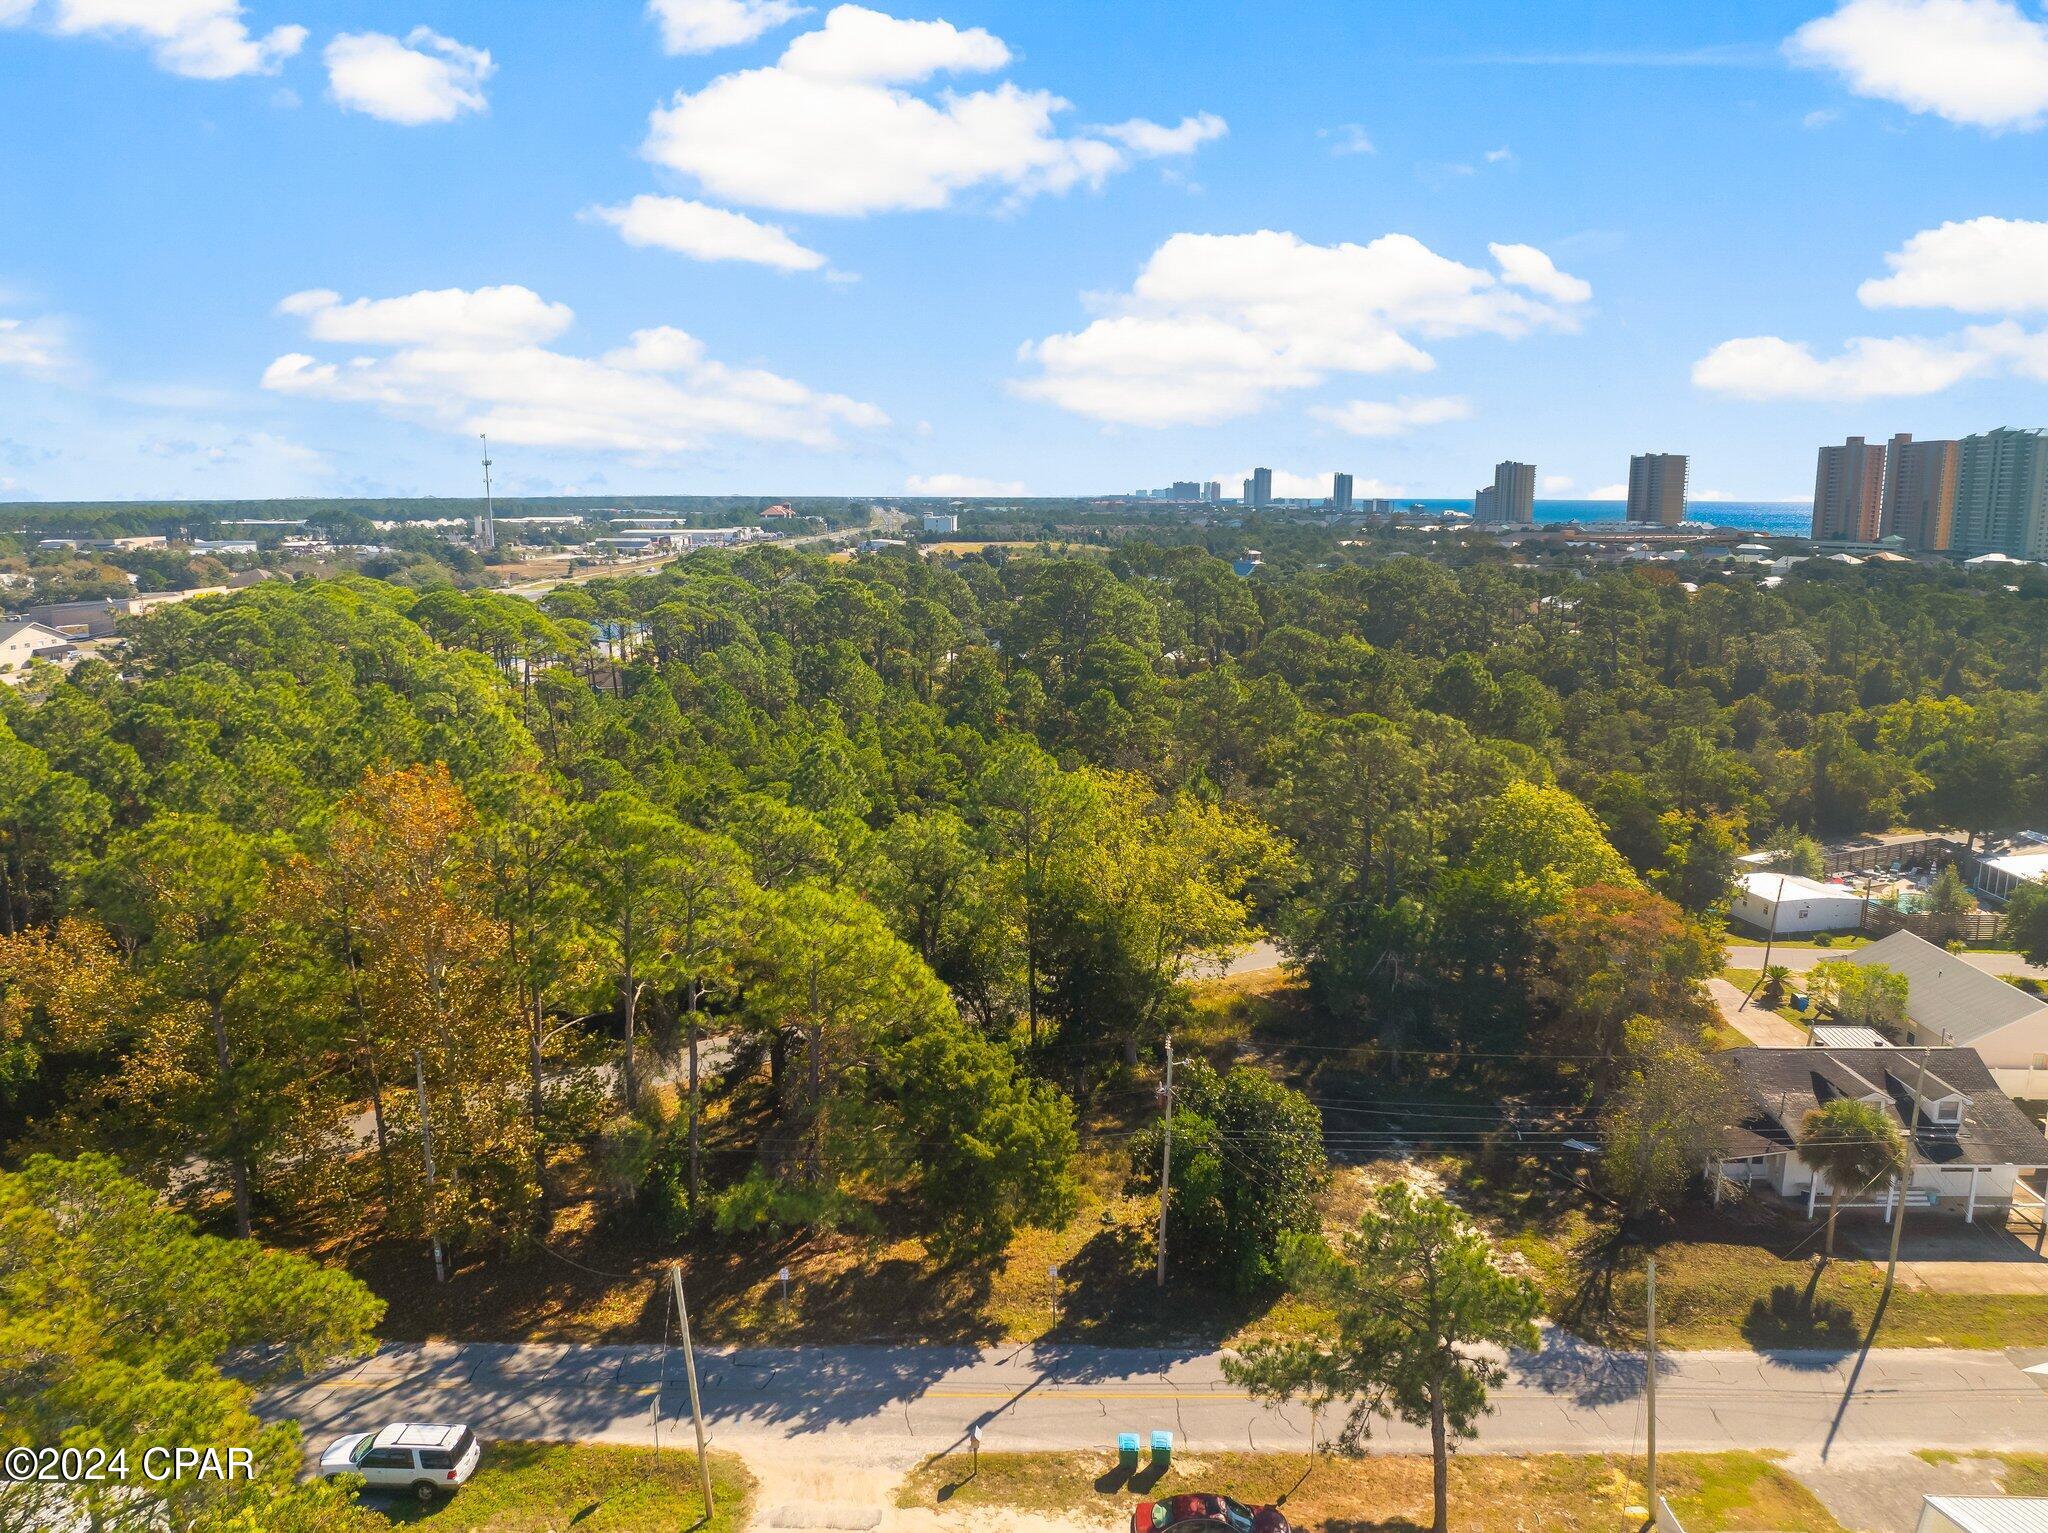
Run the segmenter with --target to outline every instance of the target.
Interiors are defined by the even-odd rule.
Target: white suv
[[[410,1489],[423,1504],[444,1491],[451,1492],[472,1477],[480,1457],[480,1448],[471,1429],[459,1425],[398,1423],[375,1433],[354,1434],[333,1441],[321,1455],[320,1473],[328,1478],[355,1473],[372,1489]]]

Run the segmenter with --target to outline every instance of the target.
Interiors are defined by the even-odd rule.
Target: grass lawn
[[[2007,1495],[2018,1497],[2048,1497],[2048,1454],[2005,1453],[1997,1455],[2004,1463],[2007,1471],[2002,1480],[2003,1489]]]
[[[663,1452],[657,1465],[649,1449],[591,1445],[496,1442],[486,1445],[478,1472],[457,1494],[425,1507],[366,1492],[362,1505],[373,1510],[372,1526],[423,1525],[450,1533],[550,1533],[573,1526],[580,1533],[643,1533],[652,1529],[687,1529],[699,1525],[703,1509],[694,1454],[680,1448]],[[748,1525],[753,1479],[736,1455],[720,1453],[711,1458],[716,1513],[704,1533],[737,1533]]]
[[[1073,1515],[1108,1526],[1124,1522],[1134,1499],[1196,1490],[1221,1491],[1253,1504],[1279,1502],[1297,1528],[1362,1533],[1429,1527],[1432,1475],[1427,1456],[1394,1455],[1353,1458],[1324,1454],[1178,1453],[1171,1469],[1157,1479],[1145,1468],[1129,1483],[1104,1454],[982,1454],[978,1474],[969,1477],[966,1457],[957,1454],[922,1464],[903,1484],[897,1503],[905,1507],[986,1508]],[[1635,1531],[1643,1525],[1641,1461],[1617,1456],[1511,1456],[1466,1453],[1451,1459],[1450,1501],[1453,1526],[1482,1533],[1522,1533],[1528,1529]],[[1787,1533],[1838,1533],[1839,1526],[1811,1494],[1763,1454],[1662,1455],[1659,1475],[1665,1495],[1690,1533],[1768,1528]]]
[[[1819,1247],[1818,1228],[1795,1218],[1749,1214],[1717,1215],[1696,1210],[1658,1246],[1659,1340],[1674,1348],[1855,1348],[1869,1330],[1883,1288],[1883,1263],[1840,1256],[1816,1273],[1809,1258]],[[1524,1261],[1543,1293],[1548,1315],[1594,1340],[1639,1344],[1645,1319],[1645,1253],[1635,1246],[1616,1250],[1610,1232],[1580,1209],[1566,1208],[1551,1217],[1504,1221],[1495,1210],[1492,1220],[1506,1248]],[[1876,1344],[1887,1347],[1997,1348],[2031,1343],[2048,1334],[2048,1294],[1941,1294],[1901,1285],[1894,1290]]]

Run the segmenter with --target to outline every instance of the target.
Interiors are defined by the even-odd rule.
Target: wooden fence
[[[1947,915],[1930,912],[1904,913],[1873,901],[1863,907],[1862,924],[1866,931],[1882,934],[1904,929],[1940,945],[1956,937],[1969,942],[1989,942],[1998,936],[2002,920],[2000,912],[1981,910]]]

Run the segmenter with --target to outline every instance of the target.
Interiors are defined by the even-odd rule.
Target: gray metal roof
[[[2047,1003],[1985,972],[1911,932],[1900,929],[1847,955],[1848,961],[1859,964],[1881,964],[1905,976],[1908,983],[1907,1012],[1923,1032],[1945,1035],[1953,1043],[1969,1045],[2048,1008]]]
[[[1809,1032],[1814,1045],[1825,1048],[1883,1048],[1891,1046],[1890,1041],[1873,1029],[1861,1026],[1832,1024],[1815,1024]]]
[[[1928,1495],[1925,1503],[1971,1533],[2048,1533],[2048,1498]]]

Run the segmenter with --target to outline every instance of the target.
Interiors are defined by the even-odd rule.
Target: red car
[[[1182,1533],[1208,1533],[1214,1529],[1226,1533],[1292,1533],[1291,1526],[1276,1506],[1249,1507],[1227,1496],[1205,1493],[1188,1493],[1156,1501],[1141,1501],[1135,1506],[1131,1520],[1131,1533],[1166,1533],[1172,1529]]]

